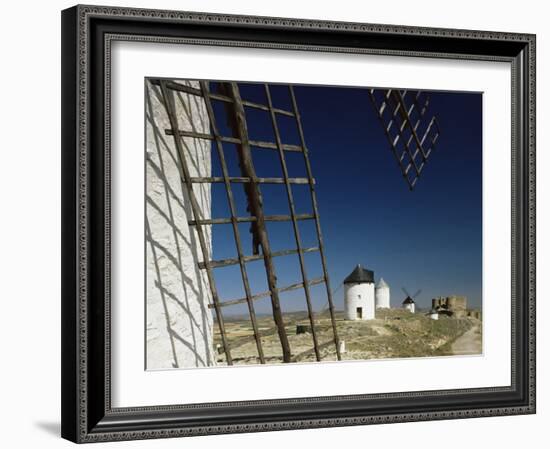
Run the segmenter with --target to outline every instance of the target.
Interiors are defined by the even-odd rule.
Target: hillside
[[[337,328],[340,339],[345,342],[346,352],[342,354],[342,359],[350,360],[436,356],[481,353],[481,321],[473,318],[465,318],[455,319],[441,316],[439,320],[431,320],[422,313],[412,314],[401,309],[386,309],[376,311],[376,319],[367,321],[344,321],[342,313],[337,313]],[[233,358],[235,364],[258,364],[256,344],[254,339],[250,322],[246,317],[228,317],[225,323]],[[296,325],[309,325],[306,312],[296,312],[284,315],[287,333],[295,362],[315,361],[311,332],[296,334]],[[258,320],[266,363],[281,363],[281,350],[276,329],[272,317],[259,315]],[[326,313],[317,318],[317,338],[320,345],[323,360],[336,360],[335,348],[332,338],[332,331],[330,319]],[[215,344],[221,344],[218,328],[215,327]],[[225,364],[223,353],[218,356],[217,364]]]

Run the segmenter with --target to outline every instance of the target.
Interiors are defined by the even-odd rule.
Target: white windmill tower
[[[369,320],[375,318],[375,303],[374,280],[374,272],[363,268],[359,263],[352,272],[344,281],[344,298],[345,320]]]
[[[381,278],[375,288],[375,304],[377,309],[386,308],[390,308],[390,289],[387,283]]]
[[[405,293],[406,297],[402,304],[403,308],[406,310],[410,311],[411,313],[415,313],[415,303],[414,299],[421,293],[421,290],[418,290],[414,295],[410,295],[406,289],[402,288],[403,292]]]

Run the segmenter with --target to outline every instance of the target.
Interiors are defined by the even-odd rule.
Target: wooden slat
[[[162,84],[163,84],[169,89],[175,91],[186,93],[192,95],[198,96],[204,98],[201,89],[196,88],[172,81],[162,80]],[[230,97],[210,92],[206,95],[211,99],[217,100],[225,102],[232,102],[232,99]],[[160,85],[161,81],[158,79],[154,79],[149,81],[155,85]]]
[[[217,139],[224,143],[240,144],[240,139],[233,137],[228,137],[222,136],[216,137],[210,134],[202,133],[193,131],[183,130],[178,130],[177,133],[182,137],[188,137],[192,138],[208,140],[212,140],[212,141]],[[164,129],[165,134],[170,136],[174,135],[174,131],[171,129]]]
[[[273,107],[270,89],[267,83],[264,86],[269,108],[272,125],[278,150],[279,157],[287,194],[287,198],[289,205],[292,224],[295,238],[301,273],[303,281],[307,310],[310,323],[315,355],[317,362],[321,360],[315,323],[314,314],[308,280],[307,270],[305,265],[304,254],[298,224],[296,218],[294,199],[292,189],[289,180],[288,170],[285,157],[284,151],[282,147],[282,139],[279,130],[276,114]]]
[[[252,140],[248,142],[252,147],[256,147],[260,148],[276,150],[278,149],[276,144],[274,143],[262,141],[256,141]],[[301,146],[289,144],[283,144],[282,147],[284,151],[295,152],[302,152],[303,150]]]
[[[243,99],[242,103],[244,106],[258,109],[266,111],[270,110],[268,106],[261,104],[244,100]],[[273,108],[273,111],[278,114],[287,116],[291,117],[295,117],[293,112],[277,108]]]
[[[229,205],[232,226],[238,257],[236,262],[240,267],[241,276],[246,296],[246,300],[253,329],[253,331],[259,356],[260,363],[265,363],[265,359],[255,313],[253,302],[251,298],[251,291],[244,259],[243,256],[243,250],[236,218],[237,210],[235,203],[229,178],[228,169],[225,159],[222,142],[218,130],[213,108],[209,98],[209,86],[207,82],[201,81],[200,84],[210,123],[212,133],[215,138],[216,147],[222,170],[226,193]],[[204,268],[210,270],[209,264],[206,264]],[[197,228],[201,227],[200,223]]]
[[[402,164],[406,154],[411,160],[413,155],[411,154],[410,145],[415,138],[418,139],[417,130],[419,126],[426,109],[422,109],[418,103],[419,94],[417,94],[414,100],[419,108],[419,117],[413,127],[409,116],[403,117],[401,125],[397,129],[398,133],[396,137],[392,136],[389,132],[393,124],[394,119],[390,119],[389,123],[385,123],[384,118],[380,113],[380,109],[377,103],[374,88],[369,91],[370,99],[377,113],[379,119],[389,143],[390,148],[401,170],[403,177],[411,190],[415,187],[416,181],[412,182],[408,174],[411,168],[415,168],[415,174],[412,178],[414,180],[419,176],[420,170],[416,162],[412,160],[405,166]],[[407,141],[403,140],[405,149],[400,155],[397,146],[397,144],[401,137],[406,125],[410,125],[411,135]],[[399,91],[388,89],[385,93],[384,97],[387,102],[392,101],[397,104],[402,100],[401,94]],[[406,116],[405,106],[401,110]],[[428,101],[424,103],[427,105]],[[423,156],[427,156],[425,153]]]
[[[335,348],[338,360],[341,360],[340,346],[336,323],[336,319],[331,287],[326,259],[324,251],[324,246],[320,220],[319,210],[315,190],[315,184],[309,159],[300,114],[292,85],[290,85],[289,89],[293,110],[295,114],[301,146],[303,147],[303,155],[307,173],[310,184],[310,192],[318,240],[318,244],[323,272],[323,277],[325,284],[331,319]]]
[[[299,282],[282,288],[277,288],[277,293],[282,293],[299,289],[303,288],[304,286],[303,282]],[[238,299],[225,301],[220,303],[220,306],[223,307],[235,305],[243,303],[248,300],[245,298],[240,298]],[[318,277],[308,281],[308,286],[314,286],[325,282],[325,277]],[[270,291],[266,291],[252,296],[252,300],[256,301],[256,300],[268,297],[273,293]],[[209,308],[213,308],[215,306],[210,303]]]
[[[191,131],[178,130],[178,134],[183,137],[195,138],[209,140],[214,140],[214,136],[208,134]],[[272,142],[252,140],[249,140],[249,145],[253,147],[257,147],[259,148],[277,150],[278,148],[276,144]],[[233,137],[219,136],[218,139],[224,143],[240,144],[240,139]],[[284,151],[299,152],[303,151],[301,146],[289,144],[283,144]],[[172,136],[175,132],[171,129],[165,129],[165,134]]]
[[[232,222],[232,218],[215,218],[213,219],[202,219],[198,221],[199,224],[206,225],[225,224],[229,224]],[[264,219],[267,222],[277,222],[290,221],[291,217],[288,215],[266,215]],[[239,223],[255,222],[257,217],[249,216],[247,217],[234,217],[235,221]],[[297,214],[296,217],[297,220],[307,220],[315,218],[313,214]],[[193,226],[197,224],[197,220],[189,220],[188,224]]]
[[[209,266],[212,268],[216,268],[229,266],[234,265],[239,263],[239,258],[229,258],[223,259],[209,261]],[[270,253],[272,257],[278,257],[297,254],[300,252],[296,249],[289,250],[283,250]],[[242,260],[245,262],[257,261],[263,259],[263,254],[257,254],[259,255],[242,256]],[[310,247],[306,248],[302,248],[301,251],[303,253],[308,253],[312,252],[319,251],[319,247]],[[200,269],[205,269],[207,265],[203,262],[198,263]]]
[[[261,178],[257,177],[253,178],[247,177],[229,177],[228,180],[232,183],[241,183],[264,184],[285,184],[285,180],[282,178]],[[190,180],[191,183],[224,183],[225,179],[222,177],[191,177]],[[289,178],[289,184],[309,184],[308,178]]]
[[[412,134],[414,138],[416,144],[420,149],[422,153],[424,162],[425,160],[425,154],[421,143],[417,133],[411,121],[410,117],[406,114],[404,105],[404,101],[401,95],[398,91],[395,91],[394,96],[396,103],[403,107],[402,110],[402,120],[407,121],[409,126]],[[415,161],[413,160],[413,164],[417,173],[417,177],[419,175],[418,168]],[[407,145],[407,149],[409,148]]]
[[[245,112],[237,83],[233,82],[224,84],[226,91],[233,100],[233,112],[230,116],[230,124],[233,128],[235,134],[240,138],[241,142],[237,147],[237,151],[241,173],[247,178],[254,181],[245,184],[245,192],[247,196],[250,214],[256,217],[256,222],[252,224],[254,253],[258,253],[261,246],[271,301],[273,318],[277,327],[282,350],[283,362],[290,363],[292,357],[290,345],[286,331],[278,294],[276,270],[272,260],[270,244],[265,224],[262,196],[258,184],[250,146]]]

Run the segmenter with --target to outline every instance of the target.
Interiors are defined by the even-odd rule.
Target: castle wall
[[[474,309],[468,309],[467,297],[463,296],[459,296],[453,295],[453,296],[433,298],[432,301],[432,308],[436,309],[441,306],[441,312],[453,317],[456,318],[473,317],[471,318],[481,319],[481,311]]]
[[[432,308],[442,307],[458,315],[465,316],[465,312],[467,309],[467,298],[464,296],[459,296],[453,295],[453,296],[433,298],[432,301]]]
[[[456,296],[455,295],[447,297],[447,307],[454,310],[458,311],[459,310],[465,310],[467,307],[467,302],[466,297],[462,296]]]

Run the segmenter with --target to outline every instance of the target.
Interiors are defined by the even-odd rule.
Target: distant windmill
[[[406,297],[402,304],[403,308],[411,312],[411,313],[415,313],[415,303],[414,299],[420,294],[422,290],[420,288],[414,295],[410,295],[408,291],[403,287],[402,288],[403,292],[405,293]]]

